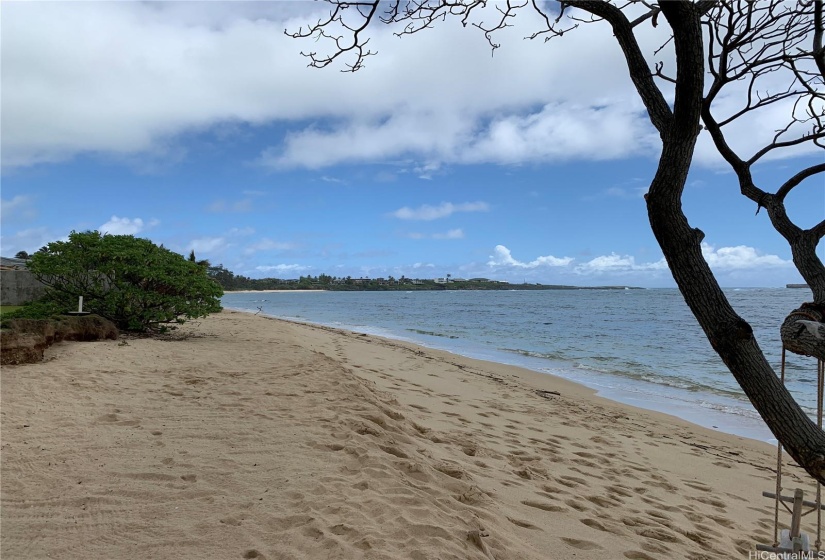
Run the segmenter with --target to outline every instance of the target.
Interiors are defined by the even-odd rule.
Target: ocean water
[[[347,292],[227,293],[222,300],[225,307],[399,339],[475,358],[515,365],[576,381],[597,390],[599,395],[632,405],[668,413],[710,428],[765,441],[774,441],[771,434],[711,347],[676,288],[637,290]],[[781,356],[779,326],[788,312],[811,297],[805,289],[726,289],[726,295],[738,313],[750,323],[770,363],[779,371]],[[814,415],[816,403],[816,360],[789,354],[786,360],[786,379],[790,391],[809,414]]]

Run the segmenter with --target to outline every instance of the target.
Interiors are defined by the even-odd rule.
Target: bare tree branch
[[[785,198],[790,191],[806,179],[820,173],[825,172],[825,163],[821,164],[813,165],[799,172],[788,180],[777,190],[776,195],[777,199],[781,201]]]

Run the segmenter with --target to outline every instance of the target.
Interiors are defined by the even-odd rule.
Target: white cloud
[[[435,239],[439,240],[462,239],[466,236],[461,228],[448,230],[447,232],[427,234],[421,233],[410,233],[406,236],[412,239]]]
[[[3,235],[0,239],[0,245],[4,256],[12,256],[20,251],[25,251],[31,254],[47,244],[54,241],[60,240],[64,241],[69,240],[67,236],[60,237],[46,227],[39,227],[19,231],[12,235]]]
[[[255,233],[255,229],[249,226],[241,228],[232,228],[227,231],[227,235],[234,236],[247,236],[251,235]]]
[[[595,285],[616,284],[649,286],[654,285],[672,285],[672,278],[666,260],[662,258],[651,262],[638,262],[634,256],[614,253],[599,256],[579,262],[571,258],[541,257],[529,262],[517,261],[506,246],[498,245],[487,263],[487,271],[492,269],[501,276],[512,281],[521,281],[525,278],[539,282]],[[702,248],[705,257],[722,285],[729,286],[776,286],[799,280],[792,262],[775,255],[766,255],[751,247],[743,246],[715,248],[704,242]],[[466,266],[466,273],[474,275],[484,275],[485,270],[471,263]]]
[[[495,39],[503,46],[493,56],[481,32],[448,20],[419,36],[397,39],[392,28],[379,25],[369,29],[370,47],[378,52],[356,76],[337,72],[340,66],[322,70],[308,69],[300,50],[326,51],[327,44],[288,38],[282,32],[314,21],[329,8],[305,2],[212,2],[201,5],[167,2],[5,2],[2,21],[3,81],[3,166],[20,166],[65,160],[84,153],[122,157],[147,154],[179,156],[176,138],[185,133],[213,130],[218,141],[229,131],[277,122],[290,123],[293,132],[258,155],[264,165],[321,168],[339,163],[384,161],[406,155],[415,160],[411,170],[428,179],[445,163],[518,163],[577,159],[586,160],[657,154],[659,143],[628,77],[625,63],[608,24],[586,25],[547,44],[522,38],[543,25],[533,10],[523,9]],[[730,142],[746,154],[773,136],[789,107],[776,103],[746,124],[732,124]],[[643,52],[650,53],[668,37],[667,25],[637,27]],[[704,132],[699,140],[698,160],[712,165],[719,159]],[[720,115],[736,111],[740,94],[720,98]],[[659,55],[672,69],[672,53],[667,49]],[[770,74],[762,90],[778,91]],[[481,18],[497,16],[495,2]]]
[[[495,267],[511,267],[528,269],[546,266],[547,267],[563,267],[568,265],[574,260],[569,257],[559,258],[551,256],[541,256],[530,262],[521,262],[512,257],[511,252],[508,248],[502,245],[497,245],[494,249],[494,254],[489,257],[488,266]]]
[[[784,260],[776,255],[768,255],[762,254],[754,248],[747,246],[721,247],[717,249],[708,243],[702,242],[702,254],[712,269],[723,271],[752,269],[759,268],[793,268],[793,263],[789,260]]]
[[[274,272],[283,274],[289,272],[299,272],[307,270],[312,267],[295,264],[279,264],[277,265],[265,265],[257,266],[255,269],[262,272]]]
[[[330,176],[324,175],[325,176],[321,176],[321,180],[325,182],[331,183],[344,184],[348,184],[348,181],[346,181],[342,179]]]
[[[30,196],[22,195],[17,195],[10,199],[0,199],[0,222],[7,223],[17,223],[30,221],[36,217],[36,211],[32,205],[33,201]]]
[[[547,104],[538,111],[511,109],[484,124],[482,115],[463,110],[448,113],[438,108],[419,111],[404,108],[370,119],[353,119],[331,130],[308,129],[288,134],[283,146],[271,147],[262,153],[260,163],[272,167],[305,167],[313,169],[349,162],[373,162],[404,157],[424,158],[428,163],[415,169],[421,179],[429,179],[442,163],[489,163],[512,164],[580,159],[587,160],[613,159],[635,155],[654,156],[658,154],[657,137],[647,121],[641,105],[631,99],[623,99],[604,105],[589,106],[570,101]]]
[[[464,239],[465,235],[462,229],[451,229],[444,233],[437,233],[432,236],[435,239]]]
[[[309,70],[299,52],[310,43],[285,37],[283,31],[315,20],[327,7],[279,2],[227,9],[209,5],[202,17],[173,3],[13,3],[4,7],[2,44],[3,58],[4,165],[24,165],[65,159],[81,153],[132,154],[168,150],[176,135],[216,127],[333,118],[340,124],[325,136],[312,123],[263,155],[264,162],[319,167],[350,158],[383,158],[394,152],[434,156],[417,166],[422,177],[437,169],[439,160],[473,158],[461,141],[486,149],[486,157],[495,157],[495,149],[510,144],[507,159],[536,138],[543,138],[549,121],[560,132],[587,130],[602,121],[609,124],[635,94],[623,70],[621,57],[607,26],[592,26],[546,48],[522,37],[541,22],[526,10],[500,37],[504,46],[492,58],[484,36],[450,21],[428,32],[426,40],[396,39],[391,28],[378,26],[371,30],[371,45],[382,54],[369,60],[366,70],[354,76],[330,70]],[[575,125],[576,115],[555,119],[558,103],[591,98],[594,113]],[[344,138],[356,141],[352,149],[335,141]],[[559,56],[559,49],[578,53],[577,57]],[[311,140],[329,140],[313,146]],[[559,139],[562,144],[579,140]]]
[[[447,217],[457,212],[484,212],[489,210],[489,205],[483,201],[455,204],[448,202],[443,202],[437,206],[423,205],[416,209],[408,207],[403,207],[391,213],[390,215],[397,218],[407,220],[418,220],[429,221]]]
[[[264,238],[244,249],[244,254],[252,254],[261,251],[279,251],[295,249],[296,245],[292,243],[275,241],[268,238]]]
[[[612,252],[610,255],[600,256],[583,263],[577,265],[575,268],[576,273],[584,275],[593,274],[620,274],[634,272],[656,272],[669,270],[664,258],[651,263],[636,263],[635,257],[627,255],[618,255]]]
[[[203,237],[191,241],[188,247],[189,250],[193,250],[197,253],[217,253],[225,250],[230,246],[225,237]]]
[[[98,229],[101,233],[113,235],[134,235],[143,231],[146,225],[155,226],[159,224],[158,220],[150,220],[149,224],[144,224],[144,221],[140,218],[131,219],[126,217],[120,217],[113,215],[110,220],[100,226]]]

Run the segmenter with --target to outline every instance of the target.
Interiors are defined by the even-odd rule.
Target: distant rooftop
[[[15,258],[5,257],[0,256],[0,269],[5,270],[26,270],[27,268],[26,260],[22,259]]]

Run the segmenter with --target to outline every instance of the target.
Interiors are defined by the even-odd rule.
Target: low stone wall
[[[38,299],[44,295],[46,286],[38,281],[32,273],[24,270],[4,270],[0,272],[0,305],[20,305]]]

